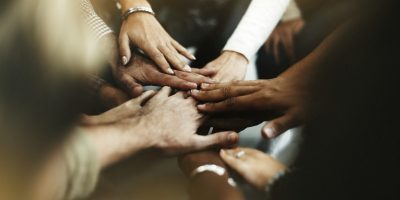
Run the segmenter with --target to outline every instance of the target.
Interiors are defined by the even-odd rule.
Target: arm
[[[216,81],[223,82],[229,82],[239,80],[243,80],[245,77],[249,61],[267,39],[281,18],[290,0],[252,0],[245,14],[234,32],[223,49],[222,54],[216,59],[206,65],[205,68],[210,69],[215,69],[218,73],[213,77]]]
[[[207,172],[200,173],[191,178],[191,174],[197,167],[208,164],[214,164],[221,167],[226,168],[226,166],[223,161],[219,158],[218,153],[213,151],[206,151],[184,155],[179,158],[179,165],[184,174],[190,179],[189,187],[189,191],[190,199],[195,200],[199,199],[200,200],[206,199],[211,200],[243,200],[244,198],[239,189],[228,184],[229,175],[227,171],[221,176],[213,173]]]

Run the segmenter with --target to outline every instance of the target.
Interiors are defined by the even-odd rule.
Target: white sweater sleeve
[[[88,25],[91,32],[96,38],[96,39],[100,39],[104,36],[108,34],[113,32],[102,19],[98,16],[93,7],[90,1],[91,0],[80,0],[81,8],[81,12],[87,25]]]
[[[264,43],[268,38],[280,20],[288,5],[290,0],[252,0],[245,14],[238,25],[234,32],[229,39],[227,43],[223,49],[223,51],[234,51],[243,54],[248,60],[255,55],[258,50]]]

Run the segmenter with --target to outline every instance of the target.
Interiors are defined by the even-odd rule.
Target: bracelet
[[[190,177],[193,177],[197,175],[198,174],[206,172],[211,172],[216,174],[220,176],[222,176],[224,175],[226,170],[224,168],[214,164],[208,164],[200,166],[193,170],[191,174],[190,173]]]
[[[143,12],[148,13],[152,15],[156,15],[155,14],[151,7],[145,6],[139,6],[131,8],[130,8],[126,11],[125,12],[122,17],[124,21],[125,20],[126,20],[128,16],[134,13],[139,12]]]

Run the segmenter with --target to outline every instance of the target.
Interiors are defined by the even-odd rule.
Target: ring
[[[238,159],[242,157],[246,154],[244,151],[241,151],[236,154],[235,155],[236,158]]]

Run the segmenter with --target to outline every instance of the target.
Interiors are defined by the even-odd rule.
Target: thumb
[[[278,118],[267,123],[262,129],[262,133],[263,137],[270,139],[274,138],[288,130],[295,127],[297,124],[295,118],[290,115],[286,114]]]
[[[121,35],[120,34],[119,41],[119,45],[120,61],[123,66],[127,65],[131,58],[130,44],[129,37],[125,34]]]
[[[143,93],[143,86],[138,83],[131,77],[127,75],[125,75],[120,79],[120,83],[121,81],[123,87],[126,88],[126,92],[128,92],[133,98],[137,97]]]
[[[217,147],[228,147],[236,144],[239,140],[239,136],[237,133],[233,132],[221,132],[205,136],[197,135],[197,134],[193,136],[192,146],[194,151],[197,151],[210,148]]]
[[[146,102],[156,94],[156,92],[152,90],[150,90],[145,92],[134,100],[138,101],[136,102],[141,105],[145,103]]]

